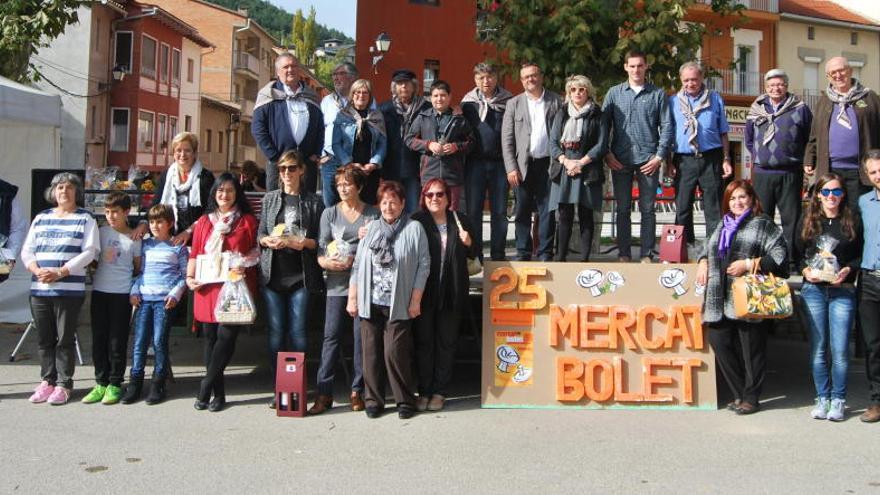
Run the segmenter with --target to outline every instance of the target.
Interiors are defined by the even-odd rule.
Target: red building
[[[127,16],[114,22],[113,67],[124,68],[126,75],[122,82],[113,85],[110,95],[111,107],[109,164],[126,169],[133,164],[148,170],[162,170],[170,161],[170,141],[183,126],[179,119],[180,98],[198,98],[198,95],[180,95],[182,39],[187,38],[203,48],[213,46],[197,30],[159,7],[132,2],[127,5]]]

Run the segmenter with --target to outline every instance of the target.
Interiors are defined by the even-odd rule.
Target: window
[[[212,130],[208,129],[204,132],[206,132],[205,139],[205,149],[204,147],[205,152],[210,152],[212,147]]]
[[[169,73],[169,51],[170,49],[168,45],[162,43],[160,54],[160,72],[159,74],[161,82],[167,82]]]
[[[185,116],[184,130],[187,132],[191,132],[192,128],[192,117],[189,115],[185,115]]]
[[[173,48],[172,53],[171,77],[172,83],[176,86],[180,86],[181,66],[180,67],[181,60],[181,51]]]
[[[218,139],[218,151],[219,153],[223,153],[223,133],[219,131],[217,135]]]
[[[187,63],[187,82],[193,83],[194,71],[194,61],[192,58],[188,58]]]
[[[850,44],[854,46],[858,44],[858,32],[851,32],[851,35]]]
[[[140,110],[138,120],[138,151],[150,152],[154,150],[154,114],[149,112],[141,111]]]
[[[110,130],[111,134],[110,139],[110,151],[128,152],[129,120],[129,116],[130,110],[126,108],[112,108],[112,126]]]
[[[430,87],[434,81],[439,79],[440,62],[436,60],[426,60],[424,64],[423,79],[423,87],[424,95],[426,96],[430,95]]]
[[[99,51],[101,34],[101,27],[100,18],[95,18],[95,29],[94,46],[93,51]]]
[[[90,109],[90,128],[91,126],[90,138],[94,139],[96,131],[97,123],[97,112],[96,105],[92,105]]]
[[[159,151],[164,152],[167,148],[168,144],[167,139],[167,116],[159,114],[158,119],[158,128],[157,141],[159,145]]]
[[[115,33],[115,43],[114,66],[123,68],[126,72],[131,73],[132,69],[132,40],[133,36],[132,32],[119,31]]]
[[[156,67],[157,45],[157,41],[145,35],[142,37],[141,66],[141,75],[154,79],[156,78]]]
[[[170,146],[170,143],[178,133],[178,121],[177,117],[169,117],[169,132],[167,140]]]
[[[807,29],[807,39],[810,40],[814,40],[815,38],[815,27],[813,26],[808,26]]]

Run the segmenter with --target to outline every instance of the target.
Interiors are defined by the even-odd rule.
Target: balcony
[[[778,4],[778,0],[733,0],[734,3],[738,5],[743,5],[746,9],[774,13],[779,13]],[[698,0],[698,3],[706,4],[711,6],[713,0]]]
[[[236,72],[250,77],[258,80],[260,72],[260,63],[258,58],[246,52],[233,52],[233,67]]]
[[[762,85],[763,77],[763,73],[759,72],[752,72],[727,69],[713,70],[714,75],[706,78],[706,84],[709,88],[726,95],[757,96],[763,92]]]
[[[254,101],[249,99],[243,98],[239,98],[238,101],[241,107],[241,116],[245,118],[251,118],[253,115],[255,103]]]

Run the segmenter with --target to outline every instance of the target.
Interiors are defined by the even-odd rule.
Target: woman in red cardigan
[[[199,254],[219,257],[221,253],[230,251],[238,253],[250,261],[259,256],[256,238],[258,222],[252,213],[240,184],[231,173],[224,173],[218,177],[211,191],[207,211],[195,224],[187,272],[187,284],[194,292],[194,319],[202,324],[205,335],[205,352],[206,374],[202,381],[194,407],[198,410],[209,409],[212,413],[224,409],[226,402],[224,379],[224,371],[234,352],[239,326],[227,324],[218,324],[214,312],[223,283],[200,284],[196,279],[196,261]],[[252,297],[257,293],[257,269],[253,266],[245,269],[237,268],[232,270],[242,273]],[[214,398],[209,403],[213,391]]]

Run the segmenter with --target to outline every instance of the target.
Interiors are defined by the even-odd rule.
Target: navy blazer
[[[292,133],[286,100],[275,100],[255,109],[252,124],[252,134],[261,151],[269,161],[276,162],[284,152],[293,149],[299,150],[303,157],[307,159],[312,155],[319,156],[324,145],[324,132],[323,115],[319,107],[308,103],[309,121],[307,131],[301,143],[296,142]],[[283,91],[280,82],[276,81],[272,87]]]

